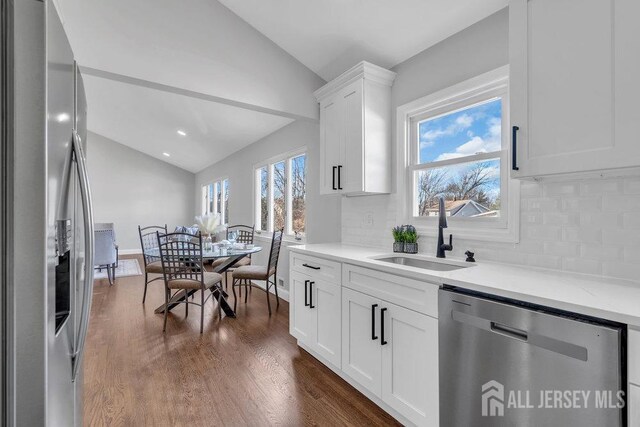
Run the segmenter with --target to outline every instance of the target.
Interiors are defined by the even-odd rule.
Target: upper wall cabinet
[[[391,87],[396,74],[390,71],[366,62],[361,62],[315,92],[315,96],[320,104],[320,164],[321,194],[340,194],[359,195],[381,193],[389,193],[391,189],[391,166],[390,161],[391,129]]]
[[[640,166],[640,143],[637,127],[640,122],[640,29],[636,21],[640,13],[640,0],[512,0],[509,7],[511,116],[513,157],[512,177],[528,178],[569,173],[600,171]]]

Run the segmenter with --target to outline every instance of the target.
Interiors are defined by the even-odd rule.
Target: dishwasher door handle
[[[493,332],[524,341],[528,341],[528,335],[526,331],[515,328],[498,323],[492,321],[490,324],[490,328]]]

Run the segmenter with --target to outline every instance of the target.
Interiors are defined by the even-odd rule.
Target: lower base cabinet
[[[353,290],[348,288],[342,288],[342,370],[349,376],[413,423],[422,426],[437,426],[439,422],[438,377],[438,324],[437,319]]]
[[[341,367],[341,332],[340,317],[341,289],[339,285],[320,280],[311,276],[291,271],[291,289],[293,293],[293,304],[289,307],[292,311],[290,333],[303,343],[337,367]]]

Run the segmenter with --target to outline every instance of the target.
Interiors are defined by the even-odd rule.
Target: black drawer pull
[[[320,267],[317,267],[309,265],[305,263],[303,264],[301,264],[305,267],[316,270],[320,270]]]
[[[332,188],[333,190],[337,190],[336,183],[336,174],[337,166],[333,166],[332,169]]]
[[[517,165],[517,133],[520,128],[517,126],[513,126],[512,129],[512,170],[517,171],[520,169]]]
[[[310,281],[309,284],[309,307],[312,309],[316,307],[313,304],[313,290],[312,285],[316,284],[314,283],[316,282]]]
[[[305,280],[305,306],[309,306],[310,305],[308,301],[308,292],[309,280]]]
[[[377,306],[378,308],[378,304],[373,304],[371,307],[372,313],[371,332],[371,339],[373,340],[377,340],[378,338],[379,337],[375,335],[375,310]]]
[[[384,319],[384,315],[387,310],[387,308],[381,308],[380,312],[381,314],[381,329],[380,327],[381,333],[381,345],[385,345],[389,343],[385,340],[385,331],[384,327],[385,323]]]
[[[338,184],[337,186],[339,190],[341,190],[343,189],[341,185],[341,171],[342,165],[338,165],[338,170],[337,168],[338,176]]]

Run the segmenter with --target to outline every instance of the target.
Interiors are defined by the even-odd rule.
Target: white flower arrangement
[[[202,234],[214,235],[223,231],[226,230],[227,226],[221,223],[221,215],[217,213],[205,215],[195,217],[195,222],[199,229]]]

